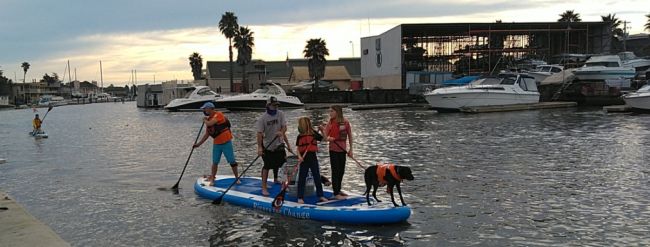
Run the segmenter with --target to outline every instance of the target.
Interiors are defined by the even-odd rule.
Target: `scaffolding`
[[[520,68],[535,65],[535,61],[542,61],[553,64],[552,58],[560,54],[583,54],[604,53],[608,52],[611,36],[605,22],[554,22],[550,23],[476,23],[454,24],[402,24],[402,45],[404,72],[416,71],[431,72],[439,72],[443,71],[469,75],[488,74],[496,69],[513,68]]]

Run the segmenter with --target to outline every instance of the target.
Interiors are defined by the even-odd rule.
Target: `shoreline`
[[[23,207],[10,197],[7,193],[0,191],[0,246],[71,246],[65,241],[49,227],[27,212]]]

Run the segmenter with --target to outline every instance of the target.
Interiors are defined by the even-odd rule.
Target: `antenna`
[[[627,24],[632,22],[629,22],[625,20],[626,21],[623,21],[624,26],[623,29],[623,50],[624,52],[627,51],[626,46],[626,42],[628,37],[627,30]]]

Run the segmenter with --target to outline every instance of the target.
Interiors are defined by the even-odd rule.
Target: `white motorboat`
[[[217,107],[223,107],[232,110],[250,110],[265,109],[267,100],[270,96],[275,96],[279,103],[281,108],[300,108],[304,105],[299,98],[292,96],[288,96],[284,90],[276,83],[271,82],[261,83],[261,88],[249,94],[243,94],[224,98],[217,100]]]
[[[67,105],[67,103],[63,97],[57,96],[48,95],[44,95],[39,99],[38,106],[40,107],[59,106],[63,105]]]
[[[635,109],[640,110],[650,110],[650,85],[645,85],[639,89],[635,92],[624,95],[623,98],[627,105]]]
[[[641,78],[645,78],[645,75],[646,71],[650,69],[650,59],[639,58],[632,52],[619,52],[618,55],[622,61],[623,66],[631,67],[635,69],[636,73],[636,77]]]
[[[619,56],[613,55],[607,55],[603,56],[595,56],[586,61],[584,67],[579,68],[574,71],[575,76],[580,80],[597,80],[620,79],[629,79],[634,77],[636,72],[633,67],[627,67],[623,65]]]
[[[183,98],[178,98],[173,100],[167,104],[164,108],[169,111],[198,111],[203,104],[207,102],[211,102],[214,103],[218,100],[222,98],[222,96],[213,91],[207,86],[195,86],[191,87],[182,88],[187,92]]]
[[[497,77],[488,77],[479,79],[465,86],[455,87],[440,88],[424,94],[425,99],[432,107],[440,112],[458,111],[464,107],[468,107],[498,105],[504,105],[525,104],[538,103],[540,95],[533,77],[523,74],[502,74]]]
[[[541,82],[548,77],[552,75],[563,71],[564,67],[560,65],[548,65],[544,64],[546,65],[538,65],[536,69],[528,72],[526,73],[534,78],[535,78],[536,82]]]

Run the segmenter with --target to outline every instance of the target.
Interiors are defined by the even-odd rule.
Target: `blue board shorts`
[[[213,154],[212,158],[213,162],[213,165],[218,165],[221,159],[221,158],[222,153],[225,157],[228,163],[232,166],[236,166],[237,164],[235,158],[233,146],[232,141],[228,141],[228,142],[221,144],[213,144]]]

